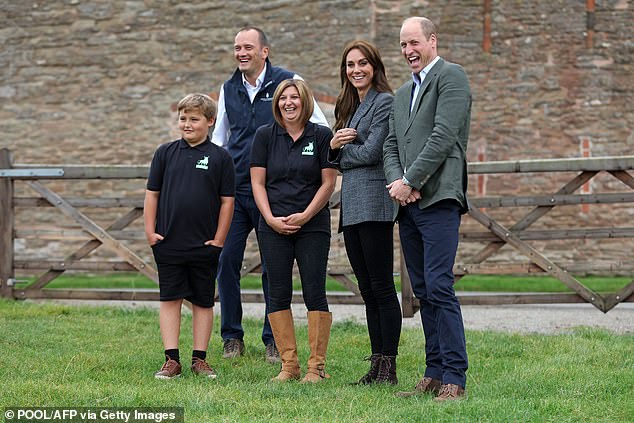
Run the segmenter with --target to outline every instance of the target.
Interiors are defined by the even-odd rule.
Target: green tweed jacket
[[[468,209],[466,194],[467,188],[467,174],[466,153],[469,134],[472,98],[468,79],[464,70],[460,65],[448,62],[440,58],[425,77],[411,112],[410,105],[413,81],[408,81],[396,91],[390,116],[388,134],[383,148],[385,179],[390,183],[405,176],[412,186],[421,192],[422,197],[418,204],[421,209],[445,199],[455,199],[461,204],[464,212]]]

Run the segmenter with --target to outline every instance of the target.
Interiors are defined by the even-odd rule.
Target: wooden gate
[[[0,148],[0,296],[19,299],[32,298],[115,300],[158,300],[158,290],[94,289],[46,289],[47,284],[68,270],[99,272],[124,271],[138,271],[157,283],[157,274],[152,264],[127,245],[126,241],[144,241],[143,231],[125,230],[142,215],[143,197],[127,197],[89,198],[87,193],[80,198],[65,198],[47,184],[52,181],[71,183],[78,181],[136,180],[142,190],[148,171],[148,166],[116,166],[36,165],[12,164],[10,150]],[[570,288],[574,293],[496,294],[458,294],[462,304],[507,304],[589,302],[605,313],[622,301],[634,301],[634,280],[615,293],[599,294],[584,286],[571,274],[596,273],[612,273],[616,271],[634,271],[634,257],[630,255],[630,261],[603,268],[592,262],[564,264],[555,262],[528,242],[534,240],[559,240],[617,238],[634,239],[634,227],[624,227],[530,230],[530,226],[558,206],[578,204],[613,204],[634,202],[634,191],[597,194],[574,194],[577,190],[601,172],[608,173],[627,187],[634,190],[634,178],[628,171],[634,170],[634,155],[625,157],[473,163],[469,165],[469,175],[542,173],[547,176],[555,172],[573,173],[572,179],[554,192],[528,196],[472,197],[469,218],[480,224],[484,230],[476,231],[461,230],[461,243],[486,243],[480,250],[456,264],[454,270],[457,279],[468,274],[523,274],[548,273]],[[88,235],[90,239],[63,258],[14,260],[15,240],[23,238],[58,239],[79,239]],[[53,207],[80,229],[44,229],[37,227],[15,227],[15,208]],[[340,294],[328,293],[330,303],[349,304],[363,304],[357,285],[351,278],[351,268],[329,268],[329,274],[350,291]],[[504,225],[490,215],[493,210],[507,207],[529,207],[528,212],[512,225]],[[411,317],[418,308],[418,302],[413,296],[406,272],[402,272],[402,304],[404,317]],[[507,244],[527,258],[524,264],[499,264],[490,261]],[[114,209],[124,210],[107,225],[100,224],[79,209]],[[36,276],[36,282],[20,289],[15,270]],[[106,260],[86,259],[97,248],[107,249],[115,258]],[[255,259],[244,262],[242,275],[258,270],[260,263]],[[243,293],[243,302],[264,302],[262,293]],[[15,182],[25,185],[22,190],[38,194],[34,197],[15,195]],[[339,191],[331,198],[331,205],[339,207]],[[301,295],[294,295],[293,302],[302,302]],[[633,249],[631,243],[624,248]]]
[[[80,198],[65,198],[47,186],[46,182],[59,181],[63,182],[122,180],[137,181],[134,185],[143,189],[149,170],[148,166],[120,166],[30,165],[12,164],[10,150],[0,148],[0,296],[19,299],[34,298],[99,300],[158,300],[158,290],[151,289],[46,289],[48,284],[68,270],[97,272],[132,271],[140,272],[158,284],[158,274],[151,261],[143,260],[142,255],[126,245],[124,241],[145,241],[143,230],[125,230],[143,215],[143,197],[117,197],[99,198],[87,192]],[[85,238],[88,234],[90,239],[74,251],[63,258],[51,259],[14,259],[14,245],[16,239],[50,239],[66,241]],[[16,208],[45,208],[53,208],[71,220],[80,229],[28,227],[14,227]],[[350,270],[333,269],[328,274],[345,287],[349,292],[328,293],[328,300],[333,303],[362,304],[357,284],[349,277]],[[114,209],[123,209],[119,217],[107,225],[100,224],[79,209]],[[108,250],[117,258],[105,260],[88,259],[88,255],[99,248]],[[35,282],[24,288],[19,287],[20,280],[15,278],[15,271],[36,276]],[[36,193],[37,197],[15,196],[14,185],[17,181],[30,191]],[[243,263],[242,276],[260,269],[259,259]],[[243,302],[264,302],[263,293],[242,293]],[[293,302],[302,302],[302,295],[294,295]],[[334,195],[332,201],[337,202],[338,195]],[[143,245],[145,252],[149,251],[148,245]]]
[[[622,301],[634,301],[634,279],[617,292],[600,294],[593,291],[577,280],[572,274],[610,274],[620,272],[634,273],[634,242],[624,243],[623,247],[632,252],[625,255],[630,261],[604,266],[600,266],[590,261],[583,263],[558,264],[527,242],[582,239],[634,238],[634,227],[607,227],[530,230],[531,226],[558,206],[593,204],[613,204],[634,202],[634,178],[628,171],[634,170],[634,156],[596,158],[537,160],[471,163],[468,169],[470,175],[513,174],[531,174],[549,177],[554,173],[573,174],[570,180],[554,192],[544,192],[537,195],[523,196],[514,195],[494,197],[471,198],[468,216],[481,225],[486,232],[468,231],[461,229],[460,242],[485,242],[485,246],[453,267],[457,280],[468,274],[548,274],[556,278],[574,292],[569,293],[496,294],[458,295],[462,305],[522,304],[537,303],[569,303],[588,302],[605,313]],[[633,191],[595,194],[574,194],[578,190],[602,172],[607,173]],[[490,215],[489,211],[510,207],[529,208],[527,212],[511,226],[504,226]],[[524,264],[487,264],[486,260],[493,257],[506,244],[527,260]],[[410,316],[419,309],[418,301],[414,297],[409,283],[402,283],[403,305],[404,315]],[[632,222],[612,222],[626,224]]]

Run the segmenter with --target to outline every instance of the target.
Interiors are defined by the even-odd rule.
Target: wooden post
[[[491,52],[491,15],[492,9],[491,0],[484,0],[483,11],[483,35],[482,46],[483,52],[487,53]]]
[[[13,287],[9,285],[9,279],[14,278],[13,267],[14,258],[13,243],[14,219],[13,190],[13,180],[8,177],[0,177],[0,297],[12,298]],[[12,167],[12,153],[7,149],[3,147],[0,151],[0,169],[8,169]]]
[[[404,318],[409,318],[413,317],[415,313],[420,309],[418,300],[414,296],[402,251],[402,248],[400,251],[400,263],[401,269],[400,273],[401,277],[401,288],[402,314]]]

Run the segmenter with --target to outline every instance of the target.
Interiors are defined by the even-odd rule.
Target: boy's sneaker
[[[206,361],[196,357],[195,356],[192,360],[191,370],[195,375],[207,377],[213,379],[214,379],[218,376],[214,370]]]
[[[180,376],[182,369],[181,364],[176,361],[172,359],[168,359],[163,365],[159,371],[155,373],[155,378],[160,379],[172,379]]]
[[[228,359],[233,359],[239,356],[242,356],[245,348],[243,340],[239,339],[229,339],[224,342],[223,351],[223,358]]]

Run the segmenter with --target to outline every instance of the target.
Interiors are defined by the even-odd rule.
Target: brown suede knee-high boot
[[[330,312],[316,311],[308,311],[307,315],[308,319],[308,334],[310,350],[310,355],[308,361],[308,366],[307,373],[301,382],[318,382],[330,377],[325,371],[325,362],[332,321],[332,315]]]
[[[281,370],[277,376],[271,379],[273,381],[282,381],[295,380],[299,379],[301,374],[297,353],[297,349],[293,318],[291,310],[289,309],[268,314],[269,320],[282,363]]]

